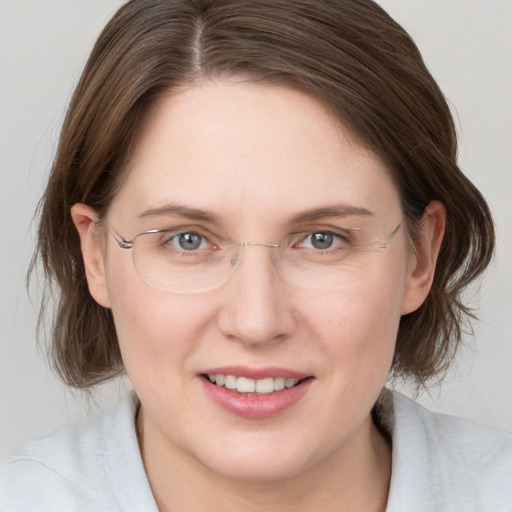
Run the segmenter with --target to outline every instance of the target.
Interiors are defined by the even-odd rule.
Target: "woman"
[[[389,375],[407,377],[421,385],[447,368],[460,341],[464,315],[469,314],[460,292],[484,271],[493,253],[493,220],[483,197],[456,166],[456,134],[447,104],[408,35],[372,1],[130,0],[119,10],[98,39],[69,108],[41,213],[38,252],[49,280],[59,286],[60,300],[53,331],[55,365],[68,385],[85,388],[126,372],[135,390],[119,406],[99,417],[6,456],[1,465],[0,509],[5,510],[365,510],[505,510],[512,501],[509,480],[512,463],[512,436],[460,420],[434,415],[383,387]]]

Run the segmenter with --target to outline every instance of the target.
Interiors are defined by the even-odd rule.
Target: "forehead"
[[[316,100],[300,92],[281,86],[270,86],[251,83],[222,81],[203,83],[163,96],[147,116],[133,157],[127,169],[127,178],[112,206],[113,210],[124,208],[123,215],[137,215],[146,210],[176,203],[214,212],[220,216],[257,220],[270,216],[284,216],[327,205],[344,204],[367,209],[382,216],[399,207],[397,191],[383,162],[371,152],[357,144],[346,128]]]

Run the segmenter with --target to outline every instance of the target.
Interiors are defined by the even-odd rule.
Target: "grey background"
[[[0,0],[0,315],[0,455],[26,441],[49,433],[59,427],[113,403],[127,386],[126,382],[115,383],[98,389],[92,398],[68,391],[50,372],[43,350],[36,349],[35,332],[39,294],[37,286],[32,286],[31,299],[26,294],[25,275],[34,246],[33,213],[44,186],[67,102],[96,36],[121,2],[116,0]],[[480,305],[481,322],[476,325],[476,340],[468,336],[468,348],[462,352],[457,364],[442,385],[420,395],[417,399],[433,409],[463,416],[512,431],[512,171],[512,1],[505,0],[379,0],[381,4],[409,31],[419,46],[430,69],[452,104],[460,130],[460,156],[463,168],[488,199],[496,217],[499,237],[498,253],[491,270],[481,284]],[[411,395],[414,390],[399,386]]]

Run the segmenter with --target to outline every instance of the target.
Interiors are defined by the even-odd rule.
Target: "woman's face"
[[[407,250],[403,226],[384,250],[365,250],[350,258],[332,286],[329,280],[283,278],[274,247],[244,246],[227,282],[213,290],[191,293],[176,293],[151,287],[136,274],[130,250],[122,250],[107,231],[96,264],[88,262],[90,290],[97,301],[113,310],[124,365],[143,406],[146,430],[167,450],[184,454],[215,473],[243,479],[272,479],[294,475],[354,448],[368,434],[371,408],[388,377],[400,316],[418,307],[426,292],[418,270],[417,259]],[[215,240],[276,242],[297,231],[327,232],[347,227],[368,229],[384,239],[402,220],[398,193],[382,161],[366,150],[316,101],[286,87],[229,82],[205,82],[164,97],[150,114],[124,182],[106,217],[109,225],[129,240],[144,230],[181,226],[183,231],[208,233],[202,247],[214,250]],[[257,384],[262,393],[233,391],[208,381],[207,374],[237,376],[236,386]],[[323,251],[324,245],[311,246],[311,237],[293,246],[290,251]],[[297,386],[268,393],[270,385],[279,389],[284,378],[300,379]]]

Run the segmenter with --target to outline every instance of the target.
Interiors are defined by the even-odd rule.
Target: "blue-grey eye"
[[[186,251],[196,250],[200,248],[204,241],[204,237],[198,234],[194,233],[182,233],[172,238],[177,238],[177,242],[180,248]]]
[[[316,249],[323,250],[331,248],[334,242],[334,237],[333,233],[323,232],[311,233],[311,245]]]

